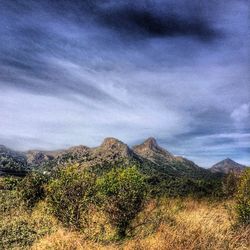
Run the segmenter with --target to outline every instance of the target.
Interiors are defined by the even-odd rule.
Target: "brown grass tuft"
[[[205,201],[185,200],[186,201],[164,199],[159,202],[151,201],[145,209],[134,222],[131,231],[131,238],[117,244],[113,243],[108,244],[100,243],[94,243],[86,239],[83,234],[60,229],[50,235],[48,235],[35,243],[32,248],[34,250],[52,249],[59,250],[88,250],[103,249],[111,250],[115,249],[134,250],[211,250],[245,250],[250,249],[250,227],[240,228],[233,227],[228,213],[225,204],[221,203],[209,203]]]

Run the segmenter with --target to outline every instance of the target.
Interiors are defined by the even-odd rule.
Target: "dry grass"
[[[175,225],[170,225],[167,223],[161,223],[156,233],[143,239],[134,240],[126,244],[125,249],[153,249],[161,250],[174,249],[178,250],[211,249],[250,249],[250,241],[249,237],[250,233],[250,228],[234,230],[233,229],[226,210],[222,204],[208,204],[204,202],[190,201],[186,201],[185,208],[173,215],[175,220]]]
[[[36,250],[50,249],[61,250],[73,250],[104,249],[111,250],[115,249],[134,250],[199,250],[208,249],[218,250],[222,249],[229,250],[245,250],[250,249],[250,228],[241,228],[233,229],[227,210],[223,203],[216,203],[200,202],[192,200],[181,201],[175,200],[167,200],[163,199],[158,203],[152,201],[133,223],[134,228],[132,231],[133,237],[117,244],[112,243],[105,245],[102,243],[94,243],[89,241],[81,234],[60,229],[54,233],[43,238],[36,242],[31,249]]]

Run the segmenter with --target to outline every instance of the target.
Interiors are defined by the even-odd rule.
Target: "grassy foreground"
[[[174,199],[162,199],[159,204],[152,200],[133,222],[134,229],[131,238],[115,244],[92,243],[79,233],[67,231],[60,227],[53,233],[44,237],[33,244],[32,249],[69,249],[67,250],[75,249],[79,250],[88,249],[124,249],[131,250],[135,249],[142,250],[148,249],[152,250],[171,249],[181,250],[202,249],[240,249],[242,250],[250,248],[250,227],[234,228],[231,222],[231,216],[229,212],[230,202],[225,203],[210,203],[205,201],[185,200],[182,201]]]
[[[13,239],[7,239],[7,243],[11,242],[12,249],[28,249],[39,250],[56,249],[60,250],[107,249],[151,249],[182,249],[188,250],[195,249],[250,249],[250,227],[235,227],[232,223],[234,219],[230,207],[233,205],[231,201],[223,202],[213,202],[190,199],[175,199],[163,198],[157,201],[152,199],[147,205],[144,210],[140,212],[133,222],[130,228],[129,235],[125,240],[116,242],[107,240],[112,233],[112,229],[108,230],[108,225],[102,230],[106,230],[106,240],[98,239],[99,230],[86,232],[76,232],[62,227],[58,221],[47,212],[45,202],[41,202],[29,213],[21,207],[6,211],[5,216],[1,216],[1,224],[20,223],[19,233],[11,232],[7,237],[13,237]],[[91,239],[91,235],[96,235],[95,240]],[[96,222],[98,216],[92,220]],[[7,247],[2,249],[11,249]],[[31,244],[27,243],[28,240]]]
[[[61,170],[50,178],[39,173],[32,173],[24,178],[0,178],[0,249],[7,250],[11,249],[56,250],[110,249],[165,250],[171,249],[180,250],[217,250],[221,249],[230,250],[239,250],[250,249],[250,169],[240,176],[229,176],[223,180],[223,196],[205,195],[201,196],[194,190],[184,196],[171,196],[163,194],[154,195],[152,187],[146,183],[146,179],[135,167],[121,168],[115,168],[100,176],[96,176],[91,173],[82,171],[75,167],[69,167]]]

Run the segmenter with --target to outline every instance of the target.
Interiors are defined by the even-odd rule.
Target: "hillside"
[[[24,174],[26,170],[28,170],[27,158],[25,154],[20,152],[14,151],[2,145],[0,145],[0,175],[8,174],[17,175],[22,175]]]
[[[141,144],[133,147],[134,152],[143,158],[148,160],[157,165],[159,169],[168,174],[174,176],[186,176],[190,177],[205,176],[209,174],[208,171],[200,167],[193,162],[183,157],[178,156],[174,156],[174,155],[158,145],[157,141],[153,138],[149,138]]]

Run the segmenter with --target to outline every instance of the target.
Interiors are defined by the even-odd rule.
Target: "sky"
[[[227,157],[250,166],[250,84],[249,9],[247,0],[223,0],[219,1],[187,0],[137,0],[87,0],[83,1],[65,0],[0,0],[0,143],[16,150],[39,149],[59,149],[81,144],[91,146],[98,146],[105,137],[116,137],[130,145],[140,143],[148,137],[155,137],[160,145],[176,155],[181,155],[194,161],[205,168]]]

